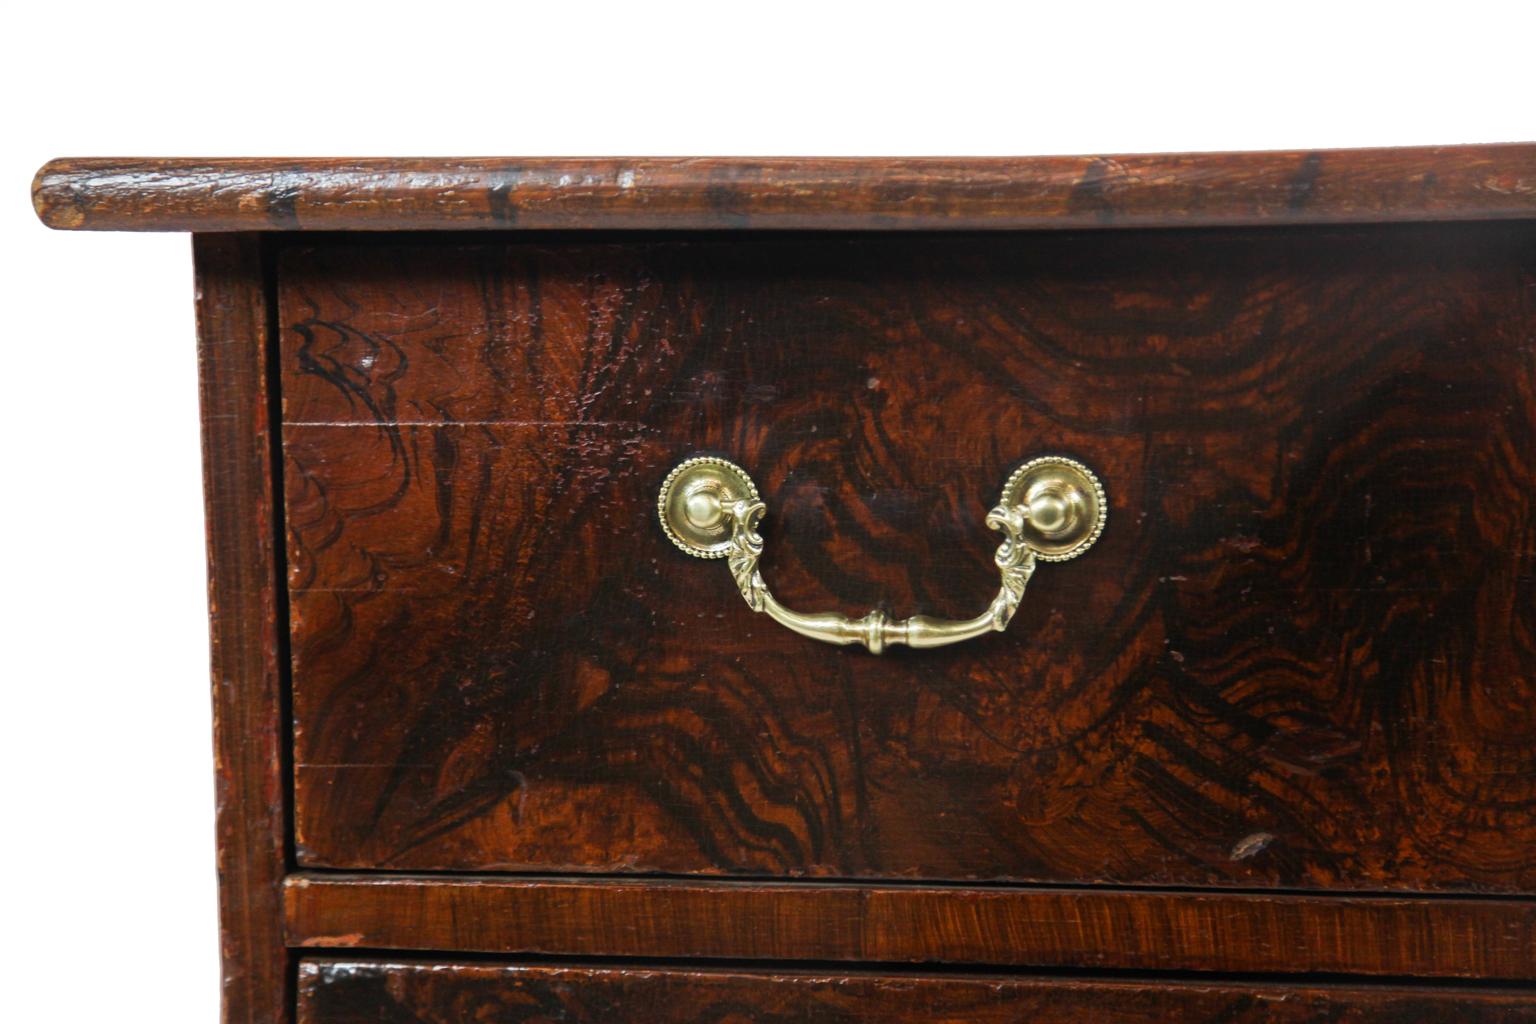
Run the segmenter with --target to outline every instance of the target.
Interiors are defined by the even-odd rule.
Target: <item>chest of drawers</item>
[[[1025,160],[695,160],[55,161],[38,174],[38,213],[55,227],[193,232],[203,396],[227,1019],[234,1021],[1327,1020],[1536,1020],[1536,258],[1536,146]]]

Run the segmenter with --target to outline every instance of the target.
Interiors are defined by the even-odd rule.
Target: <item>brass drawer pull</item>
[[[665,479],[657,502],[663,530],[682,551],[700,558],[725,558],[747,605],[801,635],[839,645],[860,643],[877,655],[890,645],[904,644],[917,648],[939,647],[1007,628],[1038,561],[1064,561],[1083,553],[1103,531],[1108,509],[1103,487],[1093,473],[1075,460],[1054,456],[1031,459],[1012,474],[1004,486],[999,504],[986,515],[985,524],[1005,536],[994,557],[1001,576],[1001,588],[986,610],[971,620],[946,620],[921,615],[895,621],[877,609],[856,620],[836,613],[802,614],[786,608],[772,596],[758,568],[764,541],[755,528],[767,510],[749,476],[741,467],[718,457],[694,456],[680,463]]]

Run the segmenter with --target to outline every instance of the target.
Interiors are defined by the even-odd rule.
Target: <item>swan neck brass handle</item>
[[[949,620],[920,615],[897,620],[876,609],[856,620],[837,613],[800,613],[783,606],[770,592],[758,567],[765,543],[756,528],[767,511],[754,483],[742,468],[720,457],[694,456],[675,466],[664,482],[657,502],[662,529],[680,549],[699,558],[724,558],[748,606],[801,635],[838,645],[859,643],[877,655],[893,644],[924,648],[944,646],[1007,628],[1039,561],[1064,561],[1083,553],[1102,534],[1108,510],[1103,485],[1085,465],[1062,456],[1033,458],[1019,467],[1005,483],[1000,501],[985,517],[985,524],[1004,535],[994,557],[1001,576],[999,591],[985,610],[970,620]]]

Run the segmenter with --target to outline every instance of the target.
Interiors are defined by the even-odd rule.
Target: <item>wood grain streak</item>
[[[571,1024],[786,1024],[933,1024],[946,1021],[973,1024],[1093,1024],[1100,1021],[1121,1024],[1328,1024],[1486,1024],[1536,1021],[1536,1003],[1529,992],[1486,990],[1439,991],[1427,988],[1080,980],[1042,977],[922,976],[826,972],[794,974],[676,969],[391,962],[315,959],[300,965],[300,1021],[304,1024],[455,1024],[471,1020],[484,1024],[559,1020]]]
[[[1306,972],[1526,979],[1536,977],[1536,906],[1531,901],[1338,897],[1087,889],[984,888],[747,882],[609,881],[553,878],[331,875],[293,875],[285,888],[289,945],[536,954],[737,959],[796,959],[1208,971]]]
[[[998,229],[1522,218],[1536,217],[1536,145],[1497,145],[1406,149],[972,159],[302,159],[74,159],[53,161],[39,171],[32,190],[37,213],[50,227],[92,230],[411,230],[516,229]]]
[[[285,259],[281,303],[300,863],[315,867],[941,879],[1526,894],[1536,885],[1536,234],[1527,224],[1431,227],[947,237],[632,241],[623,245],[427,242],[297,249]],[[696,450],[720,452],[750,469],[769,503],[767,579],[790,607],[969,617],[995,590],[994,538],[981,521],[1013,463],[1057,451],[1092,465],[1109,488],[1112,527],[1084,559],[1041,568],[1009,632],[946,650],[871,656],[798,638],[744,607],[726,571],[675,552],[654,522],[655,491],[671,465]]]
[[[194,240],[205,495],[206,501],[222,968],[223,1020],[229,1024],[272,1024],[289,1019],[291,988],[282,932],[281,884],[286,870],[285,835],[284,729],[279,666],[277,595],[281,582],[274,542],[277,536],[267,382],[270,338],[266,278],[258,235],[195,236]]]

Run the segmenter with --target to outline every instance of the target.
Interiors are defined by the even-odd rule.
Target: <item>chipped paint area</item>
[[[307,937],[302,940],[299,945],[306,948],[323,947],[355,947],[362,944],[363,934],[358,932],[337,935],[322,935]]]
[[[1277,838],[1271,833],[1261,831],[1245,836],[1234,845],[1229,855],[1231,860],[1240,861],[1256,855],[1261,852]]]

